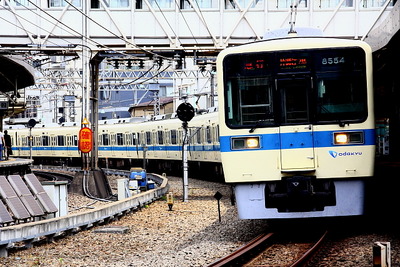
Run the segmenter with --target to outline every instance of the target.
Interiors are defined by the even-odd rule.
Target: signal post
[[[176,112],[179,119],[183,122],[182,125],[184,131],[183,144],[183,201],[186,202],[188,201],[188,172],[189,166],[188,168],[187,147],[189,142],[188,131],[188,121],[190,121],[194,116],[194,110],[193,106],[189,103],[187,103],[185,98],[185,102],[179,105]]]

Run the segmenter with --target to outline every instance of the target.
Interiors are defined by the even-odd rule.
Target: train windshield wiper
[[[257,128],[261,126],[266,122],[268,121],[265,120],[258,120],[256,124],[249,130],[249,133],[253,133],[255,130]]]

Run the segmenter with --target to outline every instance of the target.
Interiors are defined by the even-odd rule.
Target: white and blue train
[[[233,185],[239,217],[244,219],[301,218],[363,215],[366,181],[373,176],[375,152],[375,129],[372,80],[372,53],[370,47],[362,41],[315,37],[290,37],[257,42],[226,49],[220,53],[217,60],[219,111],[196,116],[189,122],[191,139],[188,157],[191,167],[191,175],[196,173],[195,168],[206,170],[212,177],[223,172],[226,183]],[[174,118],[156,121],[138,122],[99,123],[98,135],[99,159],[106,165],[117,167],[137,166],[144,158],[159,169],[181,170],[183,130],[181,121]],[[37,163],[45,163],[51,159],[80,163],[81,156],[78,147],[78,126],[45,127],[37,124],[32,130],[32,149],[29,142],[30,129],[8,129],[12,137],[14,157],[34,157]]]
[[[374,174],[375,144],[375,129],[372,80],[372,53],[370,47],[362,41],[315,37],[288,37],[262,41],[226,49],[219,54],[217,61],[221,158],[226,182],[233,184],[239,216],[246,219],[279,218],[304,218],[360,215],[364,213],[365,183]]]
[[[182,173],[181,169],[182,163],[182,145],[183,135],[182,122],[177,118],[169,118],[169,119],[133,122],[128,119],[119,119],[99,122],[98,139],[99,166],[104,167],[124,168],[128,169],[132,166],[142,166],[144,157],[146,160],[148,170],[163,170],[172,172],[177,175]],[[67,123],[60,125],[37,125],[30,130],[26,128],[21,129],[7,129],[12,139],[13,157],[32,157],[36,164],[47,164],[55,162],[78,166],[82,165],[81,153],[78,148],[78,135],[81,126],[77,123]],[[209,170],[210,178],[222,177],[222,171],[220,161],[219,132],[216,111],[196,116],[189,123],[189,134],[192,138],[188,148],[188,159],[191,164],[191,169],[194,175],[197,169]],[[32,142],[29,141],[32,134]]]

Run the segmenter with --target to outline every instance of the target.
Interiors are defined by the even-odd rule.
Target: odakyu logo
[[[361,156],[362,154],[362,152],[338,152],[330,150],[328,151],[330,155],[334,158],[346,156]]]

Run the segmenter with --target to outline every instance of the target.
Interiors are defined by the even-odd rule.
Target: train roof
[[[272,39],[262,40],[237,46],[227,48],[219,53],[217,61],[227,55],[231,53],[242,53],[262,51],[284,51],[291,50],[312,49],[340,47],[352,47],[357,46],[362,47],[365,51],[370,52],[372,51],[370,46],[366,42],[359,40],[339,38],[337,37],[313,36],[288,36],[286,37]]]
[[[166,122],[174,120],[174,121],[179,120],[175,112],[171,114],[164,114],[152,117],[152,118],[139,117],[125,118],[115,119],[99,120],[98,126],[105,125],[118,125],[135,124],[150,123],[154,122],[155,123]],[[76,122],[67,122],[60,124],[55,123],[43,124],[37,124],[33,129],[51,128],[74,127],[80,127],[80,123]],[[207,117],[206,115],[210,114],[212,116],[217,114],[218,109],[217,107],[213,107],[208,109],[200,110],[195,114],[194,120]],[[4,125],[4,129],[16,130],[21,129],[29,129],[26,125],[17,124],[15,125]]]

